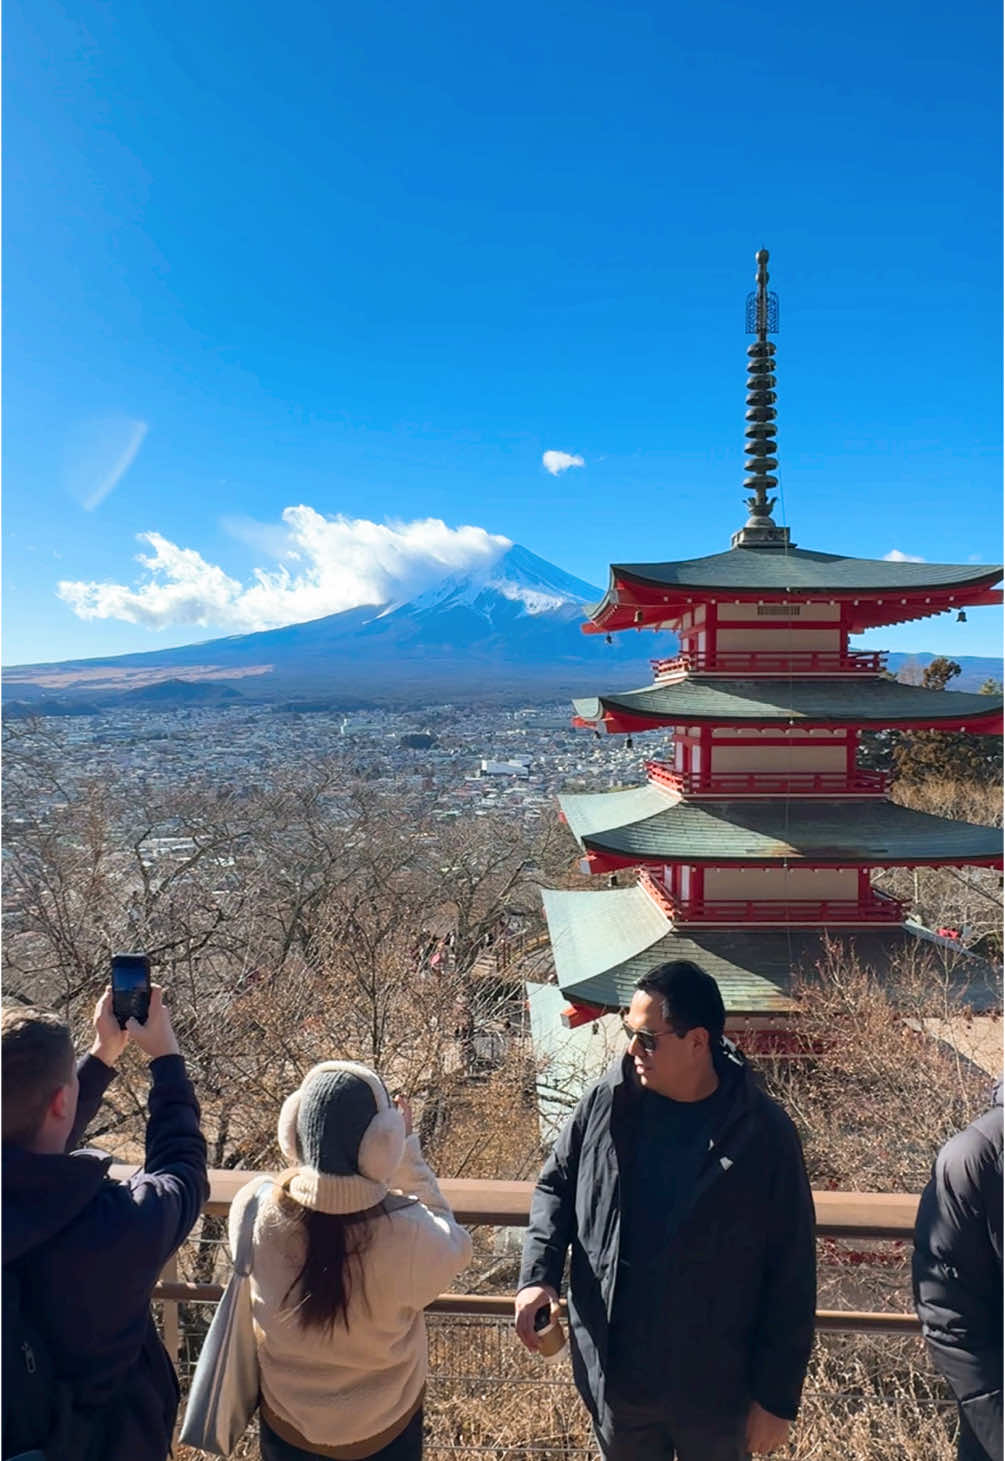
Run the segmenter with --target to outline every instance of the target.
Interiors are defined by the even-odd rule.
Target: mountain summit
[[[470,607],[477,613],[490,615],[495,601],[500,597],[523,607],[524,612],[534,615],[559,610],[571,605],[579,610],[602,597],[602,591],[568,574],[519,545],[513,545],[491,566],[469,572],[451,574],[429,590],[409,601],[392,607],[394,612],[401,607],[412,613],[423,613],[449,603],[452,607]]]

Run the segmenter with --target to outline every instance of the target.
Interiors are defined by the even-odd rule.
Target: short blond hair
[[[66,1024],[52,1013],[27,1006],[5,1006],[0,1013],[0,1076],[2,1080],[2,1144],[26,1145],[31,1143],[40,1129],[50,1101],[57,1090],[71,1081],[75,1062],[71,1033]]]

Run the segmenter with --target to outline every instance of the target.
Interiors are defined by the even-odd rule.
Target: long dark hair
[[[299,1219],[304,1229],[306,1249],[303,1265],[284,1296],[284,1303],[297,1291],[295,1313],[302,1328],[332,1332],[339,1318],[346,1326],[348,1306],[357,1281],[365,1303],[363,1256],[371,1242],[374,1220],[386,1212],[383,1202],[363,1211],[347,1214],[324,1213],[302,1207],[282,1191],[279,1197],[285,1210]]]

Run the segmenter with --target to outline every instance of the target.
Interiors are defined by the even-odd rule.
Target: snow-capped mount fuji
[[[449,656],[460,649],[467,655],[500,657],[506,662],[544,664],[581,652],[579,630],[585,607],[601,598],[601,590],[568,574],[516,544],[491,565],[449,575],[410,600],[384,606],[358,631],[370,640],[421,647],[424,654],[434,652]]]
[[[602,681],[624,687],[648,679],[648,656],[672,650],[672,635],[617,635],[613,644],[581,633],[585,607],[602,597],[599,590],[516,544],[493,561],[462,572],[452,572],[408,599],[358,607],[312,621],[168,649],[93,660],[18,667],[3,671],[8,699],[68,697],[103,700],[108,694],[132,691],[162,700],[170,691],[180,700],[206,697],[211,684],[257,699],[284,698],[295,692],[313,696],[363,694],[409,697],[426,690],[442,698],[529,687],[537,697],[549,692],[557,697]]]
[[[470,607],[474,612],[490,618],[500,597],[515,605],[522,605],[524,612],[531,615],[560,611],[572,606],[581,614],[582,607],[602,597],[601,590],[567,573],[520,546],[514,544],[491,566],[462,573],[451,574],[417,597],[384,610],[384,615],[402,608],[415,615],[450,608]]]

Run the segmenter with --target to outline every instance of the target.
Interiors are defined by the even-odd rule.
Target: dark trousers
[[[421,1461],[423,1442],[423,1413],[421,1408],[412,1418],[403,1431],[388,1444],[371,1455],[365,1461]],[[317,1453],[297,1447],[278,1436],[268,1425],[264,1418],[260,1418],[260,1448],[262,1461],[328,1461]],[[332,1445],[338,1444],[333,1438]]]
[[[603,1461],[746,1461],[745,1436],[746,1416],[683,1420],[675,1419],[656,1405],[632,1405],[618,1398],[611,1408],[606,1408],[594,1430]]]
[[[997,1424],[993,1424],[994,1437],[992,1443],[998,1448],[993,1455],[973,1430],[962,1407],[958,1407],[958,1412],[960,1425],[957,1452],[957,1461],[999,1461],[1003,1453],[1001,1432]]]

